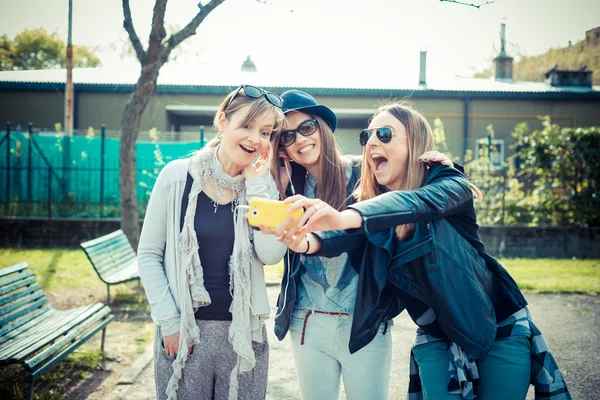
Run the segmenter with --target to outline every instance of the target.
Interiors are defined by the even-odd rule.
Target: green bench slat
[[[47,331],[53,331],[59,328],[79,313],[79,308],[63,311],[58,311],[54,309],[48,308],[48,314],[43,314],[41,318],[33,318],[24,325],[14,331],[9,332],[6,337],[11,339],[12,343],[7,343],[3,345],[3,352],[0,356],[14,353],[29,345],[30,341],[44,340],[44,336]]]
[[[17,289],[22,288],[24,290],[19,290],[7,296],[0,298],[0,315],[3,315],[4,310],[3,306],[29,294],[33,294],[37,291],[41,291],[41,287],[36,283],[28,285],[25,284],[15,285]],[[43,291],[42,294],[43,297]]]
[[[13,276],[6,278],[0,278],[0,287],[3,288],[6,286],[10,285],[12,283],[17,282],[21,280],[23,280],[31,276],[33,276],[33,272],[30,271],[32,270],[28,270],[19,273],[14,276]]]
[[[63,335],[80,323],[82,319],[91,315],[98,309],[104,307],[99,303],[95,305],[69,310],[67,315],[59,311],[51,321],[49,325],[42,327],[42,329],[32,328],[25,335],[21,334],[22,339],[18,338],[12,343],[7,345],[5,351],[0,354],[0,358],[10,358],[18,360],[23,360],[28,358],[27,356],[32,354],[48,345],[58,337]]]
[[[53,359],[48,361],[46,364],[40,365],[39,364],[38,369],[36,372],[32,373],[33,379],[37,379],[47,371],[63,359],[82,344],[97,333],[99,331],[108,325],[114,318],[112,314],[109,314],[101,323],[88,333],[79,340],[75,342],[70,346],[63,350],[59,353],[55,355]]]
[[[97,244],[100,243],[107,241],[114,238],[118,238],[121,236],[125,236],[123,231],[119,229],[119,230],[110,233],[100,237],[81,243],[81,246],[85,248],[90,247],[92,247]]]
[[[108,240],[101,241],[96,244],[92,246],[88,246],[84,244],[81,244],[82,248],[86,249],[90,254],[96,254],[102,251],[108,247],[123,248],[131,248],[130,243],[124,234],[123,234],[118,237]]]
[[[93,258],[95,260],[101,261],[105,259],[109,256],[118,254],[122,257],[135,255],[135,253],[128,243],[126,245],[120,246],[107,246],[97,251],[92,252],[86,251],[89,258]]]
[[[21,319],[5,325],[0,330],[0,347],[5,342],[15,337],[19,334],[29,329],[30,327],[44,323],[56,310],[47,307],[45,308],[41,308],[28,314],[28,318]]]
[[[0,326],[3,326],[5,323],[13,321],[17,318],[22,316],[31,311],[41,307],[47,304],[47,298],[43,297],[38,300],[27,307],[21,309],[16,312],[5,317],[0,319]]]
[[[108,281],[112,281],[114,276],[119,274],[121,272],[127,270],[133,265],[137,265],[135,260],[133,260],[133,261],[126,265],[122,267],[117,268],[113,268],[109,270],[106,270],[102,275],[103,280]]]
[[[0,316],[4,316],[8,314],[26,304],[30,304],[34,302],[39,299],[44,297],[44,293],[42,291],[38,291],[31,294],[24,296],[17,296],[18,300],[14,301],[9,305],[3,306],[0,310]]]
[[[0,278],[18,271],[24,270],[24,269],[28,268],[28,264],[26,263],[20,263],[18,264],[0,269]]]
[[[108,270],[124,265],[128,265],[136,260],[136,256],[133,254],[115,254],[111,257],[96,261],[98,260],[92,259],[93,263],[98,271],[104,271]]]
[[[94,269],[102,281],[109,285],[127,282],[127,281],[139,279],[138,274],[128,273],[124,273],[121,278],[120,272],[127,270],[136,262],[137,258],[136,254],[122,230],[119,230],[80,244]]]
[[[21,363],[30,374],[33,380],[37,379],[99,331],[105,328],[113,319],[110,308],[100,303],[63,311],[57,311],[48,304],[48,300],[26,262],[9,267],[0,269],[0,365]]]
[[[97,311],[92,315],[87,317],[76,325],[67,333],[55,342],[55,343],[32,358],[29,358],[25,364],[31,369],[33,369],[44,360],[56,353],[62,348],[69,343],[71,343],[79,340],[78,336],[82,335],[89,329],[101,321],[106,316],[110,314],[110,310],[106,309],[95,310]]]
[[[105,263],[111,260],[117,260],[135,257],[135,254],[131,248],[122,248],[108,247],[101,252],[91,255],[91,258],[88,254],[88,257],[94,260],[94,263],[101,264]]]
[[[11,280],[10,284],[11,283],[16,281],[18,282],[11,285],[12,284],[3,285],[0,290],[0,296],[2,296],[12,291],[25,286],[30,285],[36,282],[35,278],[31,272],[29,275],[27,275],[26,279],[21,279]],[[32,271],[27,271],[30,272]]]
[[[118,269],[114,270],[109,273],[105,275],[105,281],[112,283],[115,282],[123,282],[135,279],[139,279],[139,273],[136,261],[125,268]]]

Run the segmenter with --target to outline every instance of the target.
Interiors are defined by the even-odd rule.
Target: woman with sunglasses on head
[[[169,162],[160,173],[153,189],[145,216],[138,252],[139,272],[150,304],[155,325],[155,378],[158,399],[192,398],[197,399],[264,399],[266,395],[269,347],[263,321],[270,315],[262,265],[277,263],[287,250],[270,235],[250,231],[245,216],[237,214],[237,207],[246,205],[254,197],[277,199],[279,195],[274,180],[268,171],[272,152],[271,138],[281,129],[283,118],[281,97],[254,86],[243,85],[226,96],[213,120],[219,135],[190,158]]]
[[[284,259],[285,265],[275,324],[275,334],[282,341],[289,329],[293,357],[303,399],[337,399],[340,394],[340,378],[343,379],[347,399],[387,399],[389,395],[389,383],[391,359],[391,335],[388,329],[388,320],[382,321],[376,333],[360,351],[351,354],[348,347],[352,317],[354,313],[359,277],[345,253],[334,258],[308,257],[300,253],[291,253],[289,257]],[[334,134],[337,124],[337,117],[328,107],[321,105],[309,94],[296,90],[291,90],[282,94],[286,125],[276,141],[275,151],[285,165],[273,169],[280,187],[282,198],[297,193],[313,198],[318,198],[332,207],[341,210],[354,201],[351,196],[360,175],[360,159],[341,155]],[[438,152],[432,152],[423,158],[439,158],[439,162],[452,163]],[[286,222],[273,233],[277,236],[282,236]]]
[[[331,257],[347,250],[353,262],[359,263],[362,286],[358,288],[359,294],[374,287],[378,290],[357,301],[363,312],[355,312],[350,342],[351,349],[359,347],[381,321],[405,308],[418,327],[416,342],[411,353],[409,399],[525,399],[530,382],[535,384],[537,399],[571,399],[564,380],[541,334],[534,324],[526,307],[527,303],[511,276],[485,249],[479,238],[473,197],[482,195],[459,171],[443,166],[425,167],[417,162],[415,155],[433,148],[433,135],[427,121],[413,110],[398,103],[378,108],[367,129],[359,135],[364,148],[361,180],[357,192],[359,202],[341,212],[318,200],[298,196],[285,200],[294,203],[291,209],[305,207],[306,211],[296,226],[303,226],[298,234],[294,227],[281,238],[293,251]],[[337,230],[329,234],[307,232]]]

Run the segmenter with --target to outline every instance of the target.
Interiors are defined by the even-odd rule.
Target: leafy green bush
[[[499,225],[510,224],[536,226],[541,225],[567,225],[600,226],[600,127],[578,128],[563,128],[553,123],[546,116],[542,120],[542,129],[531,131],[526,123],[519,123],[511,134],[517,140],[513,148],[516,152],[509,157],[502,170],[494,170],[488,153],[495,151],[491,140],[494,136],[493,126],[488,127],[489,146],[483,146],[475,159],[472,151],[468,151],[463,161],[466,174],[470,181],[481,189],[484,195],[481,201],[476,202],[479,223],[483,225]],[[459,158],[451,155],[445,142],[443,123],[437,118],[433,127],[437,150],[446,154],[455,161],[460,162]]]
[[[526,196],[537,199],[537,213],[543,215],[544,222],[559,225],[600,226],[600,127],[578,128],[563,128],[552,123],[548,118],[543,118],[543,129],[531,131],[526,124],[518,124],[512,136],[517,139],[515,146],[516,152],[511,161],[516,169],[515,176],[522,184],[522,189]]]

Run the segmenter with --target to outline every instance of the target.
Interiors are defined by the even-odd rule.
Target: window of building
[[[478,158],[489,153],[491,164],[492,170],[501,170],[504,168],[505,154],[505,141],[502,139],[492,139],[490,144],[487,138],[482,138],[477,141],[477,147],[475,152]]]

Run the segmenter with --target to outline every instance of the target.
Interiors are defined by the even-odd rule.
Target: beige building
[[[369,116],[378,105],[394,100],[407,99],[433,123],[438,117],[444,125],[447,142],[452,153],[461,156],[468,150],[475,150],[488,135],[488,126],[492,125],[500,152],[495,159],[499,164],[510,153],[511,133],[517,123],[526,122],[532,127],[540,127],[539,116],[550,116],[553,122],[569,127],[600,126],[600,87],[592,85],[583,75],[590,74],[585,71],[548,71],[547,82],[517,82],[512,80],[512,59],[502,51],[496,59],[496,77],[488,79],[456,78],[439,80],[427,79],[425,68],[426,54],[422,54],[420,76],[403,82],[381,76],[343,78],[309,76],[284,78],[256,71],[222,71],[218,73],[189,75],[166,65],[159,79],[158,86],[143,116],[140,129],[144,132],[154,128],[161,132],[158,137],[182,141],[199,140],[200,126],[204,127],[207,140],[212,134],[212,118],[222,98],[241,83],[255,84],[277,93],[293,88],[307,91],[336,112],[340,120],[337,135],[344,152],[356,154],[361,152],[357,137],[359,131],[365,127]],[[11,121],[13,131],[19,125],[25,128],[30,121],[37,127],[51,129],[64,118],[64,70],[0,72],[0,121]],[[124,107],[136,81],[136,73],[126,76],[122,72],[99,69],[75,70],[74,129],[86,130],[89,126],[98,129],[103,124],[117,136]],[[561,80],[565,75],[569,76],[568,82]],[[140,139],[148,138],[142,132]]]

